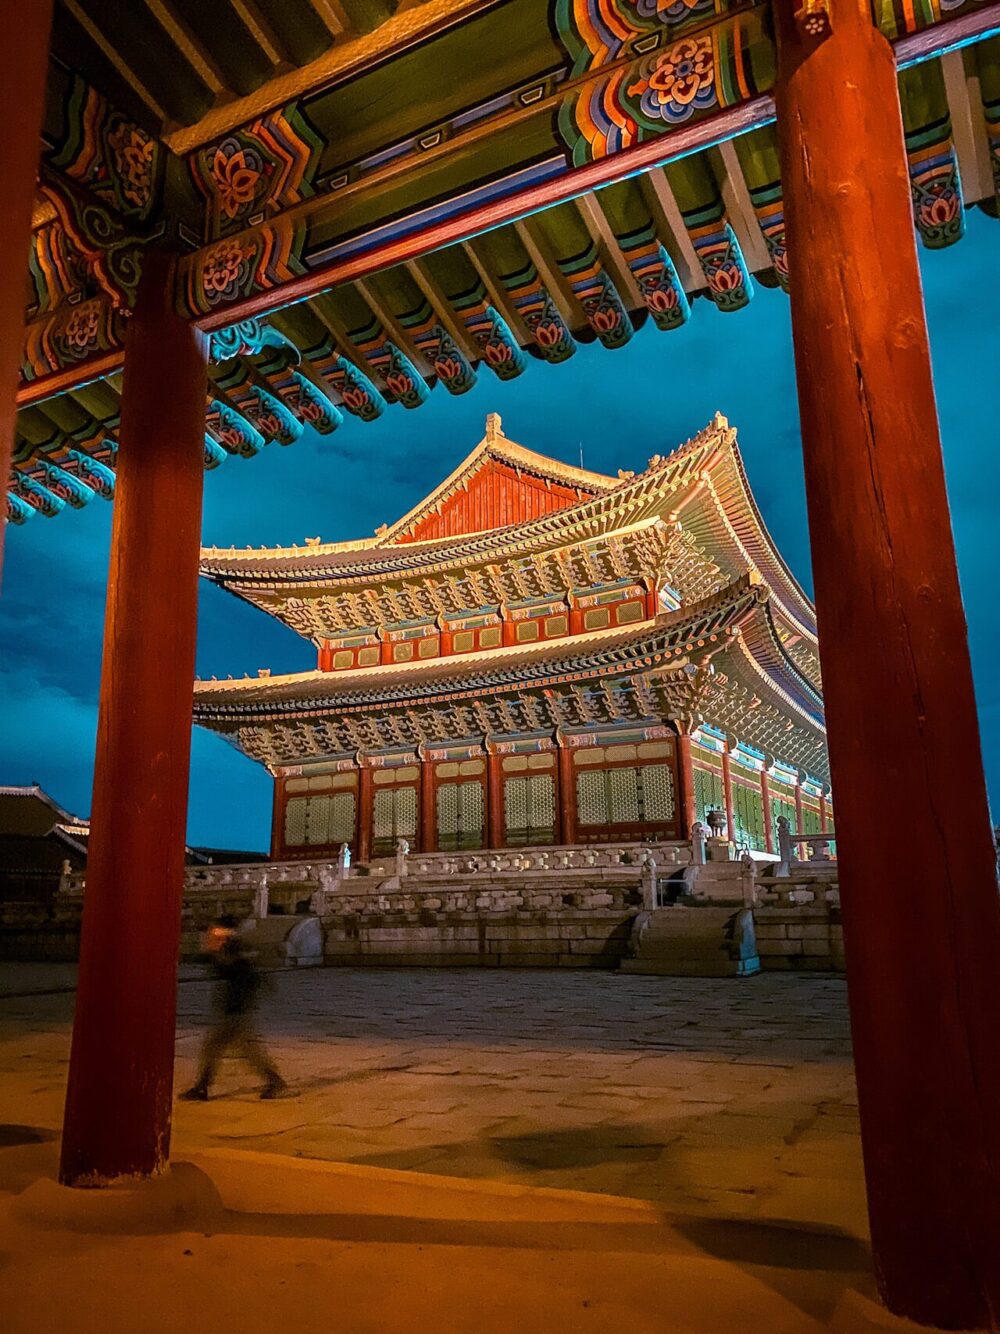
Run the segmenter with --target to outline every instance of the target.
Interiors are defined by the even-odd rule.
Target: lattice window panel
[[[335,793],[332,800],[329,829],[329,841],[334,844],[352,843],[354,839],[356,820],[356,797],[354,791]]]
[[[417,830],[418,809],[417,802],[417,790],[413,787],[404,787],[395,790],[395,836],[407,838],[412,842],[415,838]]]
[[[303,846],[306,842],[306,815],[308,802],[308,798],[295,798],[288,801],[285,810],[285,845],[289,847]]]
[[[373,851],[379,855],[395,851],[398,838],[406,838],[413,848],[417,830],[418,806],[416,787],[383,788],[376,791],[373,806]]]
[[[610,823],[638,824],[641,819],[639,797],[638,772],[632,768],[618,768],[608,770]]]
[[[802,832],[806,834],[817,834],[821,832],[821,824],[819,811],[804,805],[803,808]]]
[[[394,820],[394,794],[392,790],[380,789],[375,792],[373,806],[373,837],[376,842],[391,841],[393,836]]]
[[[459,785],[452,783],[438,786],[436,797],[437,830],[438,846],[441,851],[454,850],[458,845],[460,825],[459,816]]]
[[[329,795],[311,797],[307,800],[306,823],[306,842],[311,845],[319,845],[328,843],[329,833],[331,799]]]
[[[676,800],[672,766],[665,764],[643,766],[640,771],[644,822],[669,823],[675,818]],[[714,776],[708,773],[709,778]],[[719,785],[721,791],[721,779]]]
[[[722,777],[716,772],[694,767],[693,771],[697,819],[705,821],[707,813],[712,808],[724,810],[724,795]]]
[[[459,824],[458,847],[463,848],[477,848],[483,845],[484,810],[483,787],[479,781],[459,783]]]
[[[759,790],[740,783],[734,783],[734,820],[736,827],[736,841],[739,846],[746,846],[755,850],[766,850],[762,796]]]
[[[528,816],[528,780],[524,778],[512,778],[508,777],[504,784],[504,807],[506,842],[514,845],[527,843]]]
[[[507,779],[505,785],[505,810],[506,842],[511,845],[526,845],[549,844],[555,842],[555,782],[552,774],[537,774],[529,776]]]
[[[579,824],[590,825],[602,825],[609,822],[607,795],[604,772],[599,770],[584,770],[577,774],[577,816]]]
[[[772,797],[771,802],[771,816],[775,839],[777,839],[777,822],[779,817],[784,816],[788,821],[790,830],[794,832],[802,832],[797,829],[796,812],[794,802]]]

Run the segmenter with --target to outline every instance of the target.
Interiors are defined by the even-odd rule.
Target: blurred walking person
[[[261,1094],[262,1099],[273,1099],[288,1089],[255,1029],[253,1014],[262,980],[261,972],[244,948],[234,916],[224,914],[212,927],[207,936],[206,949],[216,981],[214,1003],[216,1022],[206,1035],[200,1056],[198,1076],[194,1085],[179,1096],[187,1101],[206,1101],[220,1061],[230,1051],[242,1057],[265,1081]]]

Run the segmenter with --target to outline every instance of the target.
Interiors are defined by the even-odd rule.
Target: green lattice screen
[[[735,841],[738,846],[746,846],[754,850],[762,851],[766,849],[766,842],[762,796],[760,789],[740,782],[733,782]]]
[[[721,810],[725,810],[724,794],[722,777],[720,773],[695,766],[693,770],[694,779],[696,812],[698,820],[705,821],[708,810],[713,808]]]
[[[577,774],[577,802],[578,822],[583,825],[601,825],[655,823],[668,823],[674,818],[676,803],[673,771],[670,765],[654,764],[637,767],[621,767],[604,770],[583,770]]]
[[[373,806],[373,850],[376,855],[383,855],[395,851],[398,838],[406,838],[413,845],[417,830],[417,793],[414,787],[394,788],[382,788],[376,791]]]
[[[438,787],[436,797],[437,829],[437,846],[442,851],[483,847],[484,806],[482,782],[476,781],[442,784]]]
[[[356,800],[354,792],[335,792],[337,793],[293,798],[288,801],[285,811],[285,845],[289,847],[306,846],[339,846],[353,841],[355,832]]]
[[[819,810],[803,802],[802,834],[818,834],[821,830],[821,823]]]
[[[507,777],[504,786],[505,842],[512,846],[529,846],[554,843],[556,818],[554,778],[549,774],[537,774],[524,777]]]

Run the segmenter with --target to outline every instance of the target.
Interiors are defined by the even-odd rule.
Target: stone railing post
[[[407,861],[410,851],[408,839],[402,838],[398,838],[396,845],[396,876],[401,878],[407,875]]]
[[[269,909],[269,890],[267,872],[261,874],[261,875],[254,893],[254,917],[259,920],[265,919],[268,915]]]
[[[776,877],[787,878],[791,875],[791,868],[798,860],[796,853],[791,829],[787,817],[779,816],[777,821],[778,839],[778,848],[780,860],[775,873]]]
[[[657,891],[658,869],[656,859],[648,849],[643,851],[640,858],[643,899],[644,908],[648,911],[653,911],[658,907],[657,898]]]
[[[692,864],[699,866],[704,865],[706,861],[706,840],[711,832],[707,825],[700,821],[695,821],[691,827],[691,842]]]
[[[740,878],[742,897],[745,907],[751,908],[755,906],[757,897],[756,876],[756,865],[749,851],[744,850],[740,858],[741,873]]]

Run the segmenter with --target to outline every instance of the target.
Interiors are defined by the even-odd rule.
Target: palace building
[[[275,780],[272,858],[315,858],[348,843],[360,863],[390,854],[402,838],[416,851],[683,839],[711,808],[724,812],[733,843],[773,852],[779,815],[804,834],[826,830],[831,807],[814,609],[778,553],[753,500],[732,427],[720,414],[691,441],[635,473],[610,477],[563,464],[506,439],[497,415],[489,416],[484,439],[438,487],[401,519],[367,539],[258,550],[203,549],[203,575],[285,623],[316,646],[316,669],[299,674],[196,682],[195,719],[267,767]]]

